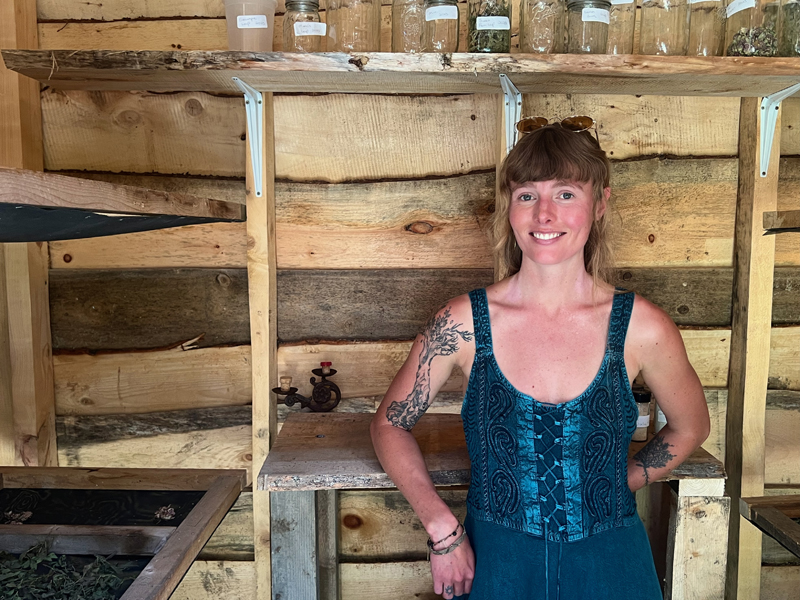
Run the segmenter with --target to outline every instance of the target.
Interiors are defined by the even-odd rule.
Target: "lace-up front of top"
[[[634,497],[627,484],[627,449],[636,426],[637,410],[630,388],[623,356],[625,336],[633,304],[634,293],[615,294],[610,320],[606,350],[599,372],[586,391],[576,398],[561,404],[542,403],[515,389],[500,371],[493,353],[486,291],[482,289],[470,292],[476,341],[476,352],[462,413],[472,472],[467,504],[472,518],[544,537],[547,541],[564,542],[578,540],[612,528],[629,526],[638,519]]]

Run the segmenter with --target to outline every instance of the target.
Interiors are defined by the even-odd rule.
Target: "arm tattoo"
[[[645,485],[649,484],[649,477],[647,469],[652,468],[656,469],[666,467],[670,460],[676,457],[667,450],[672,446],[664,440],[663,435],[656,435],[651,441],[637,452],[634,456],[637,465],[643,468],[645,476]]]
[[[435,357],[452,355],[459,350],[459,339],[466,341],[471,341],[474,334],[470,331],[459,329],[462,323],[453,323],[450,319],[450,308],[448,307],[441,316],[434,315],[428,323],[422,334],[422,346],[413,390],[404,401],[395,401],[391,403],[386,412],[387,419],[393,425],[410,431],[428,407],[430,399],[431,388],[430,375],[432,362]]]

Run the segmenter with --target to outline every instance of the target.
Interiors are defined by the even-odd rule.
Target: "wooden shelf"
[[[382,469],[374,452],[369,433],[369,425],[373,415],[362,413],[297,413],[289,415],[259,474],[256,489],[274,491],[289,491],[335,489],[374,489],[394,487],[393,483]],[[431,413],[421,419],[413,431],[422,451],[434,484],[439,485],[467,485],[470,480],[470,463],[460,415]],[[698,450],[668,476],[667,480],[721,480],[726,477],[722,463],[702,449]],[[645,443],[630,446],[633,453]]]
[[[240,94],[230,77],[237,76],[258,90],[278,92],[411,93],[501,93],[498,74],[506,73],[522,93],[636,94],[644,95],[764,96],[800,82],[800,58],[681,57],[626,55],[428,54],[365,53],[359,54],[327,53],[312,54],[211,51],[1,50],[6,67],[48,85],[64,89],[103,90],[196,91]]]
[[[763,226],[765,230],[765,234],[774,234],[786,232],[800,232],[800,210],[787,211],[763,212]]]
[[[0,168],[0,242],[51,241],[95,237],[203,223],[225,221],[242,221],[246,218],[244,205],[178,193],[164,192],[54,174],[15,169]]]

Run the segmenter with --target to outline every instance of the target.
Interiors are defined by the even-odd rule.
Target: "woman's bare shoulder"
[[[667,312],[653,303],[636,293],[627,334],[628,345],[639,349],[647,354],[654,352],[669,351],[678,347],[683,348],[682,337],[679,330]]]

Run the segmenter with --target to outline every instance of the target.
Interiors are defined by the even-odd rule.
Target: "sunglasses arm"
[[[520,118],[522,107],[522,96],[519,91],[505,74],[499,74],[500,81],[504,96],[505,126],[506,148],[507,155],[515,145],[517,135],[516,124]]]

